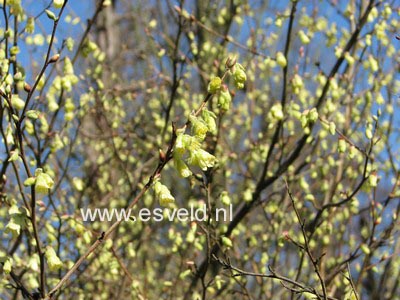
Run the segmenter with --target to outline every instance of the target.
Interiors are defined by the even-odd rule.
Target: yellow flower
[[[206,151],[202,149],[197,149],[199,150],[192,151],[190,155],[189,162],[192,166],[193,165],[200,167],[203,170],[208,170],[206,169],[214,166],[216,162],[216,158],[212,155]]]
[[[235,70],[233,74],[234,80],[235,82],[235,86],[240,89],[244,88],[244,84],[247,79],[247,78],[244,67],[240,64],[237,63],[235,66]]]
[[[47,194],[49,190],[53,187],[54,183],[53,179],[47,174],[42,172],[44,171],[40,168],[35,171],[36,180],[35,185],[35,189],[37,193],[43,194]]]
[[[218,98],[218,105],[221,109],[226,111],[227,110],[230,108],[230,104],[232,100],[232,98],[228,89],[226,86],[223,86],[220,91]]]
[[[276,60],[279,66],[284,67],[287,65],[287,61],[283,53],[282,52],[278,52],[276,55]]]
[[[202,140],[205,138],[206,134],[208,131],[208,127],[204,120],[198,118],[192,115],[189,118],[190,122],[192,123],[192,127],[194,135],[201,140]]]
[[[183,160],[177,157],[174,157],[174,161],[175,167],[178,171],[181,177],[189,177],[192,173],[186,164]]]
[[[162,184],[159,181],[154,184],[154,188],[156,196],[158,199],[161,206],[168,206],[168,204],[172,203],[176,200],[175,199],[171,194],[169,190],[166,186]]]
[[[212,94],[214,94],[220,89],[222,82],[221,78],[219,77],[216,77],[212,78],[208,86],[208,92]]]
[[[23,109],[25,105],[25,101],[20,98],[17,94],[13,94],[11,98],[11,103],[14,108],[18,110],[22,110]]]
[[[54,7],[58,9],[60,9],[64,4],[64,0],[54,0],[53,3]]]
[[[46,249],[45,256],[47,260],[48,265],[50,270],[53,271],[57,270],[61,268],[63,264],[61,260],[58,257],[56,253],[52,247],[48,246]]]

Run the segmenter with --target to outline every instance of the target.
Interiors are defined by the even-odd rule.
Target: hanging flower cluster
[[[191,125],[191,134],[186,133],[186,125],[184,128],[177,130],[177,135],[174,147],[173,158],[175,167],[181,177],[190,177],[192,173],[190,166],[199,168],[204,171],[215,166],[217,162],[216,157],[200,147],[208,132],[215,134],[217,130],[216,120],[217,116],[214,112],[210,111],[204,107],[200,112],[194,113],[189,116],[189,121]],[[217,102],[221,111],[225,111],[229,109],[232,98],[227,86],[223,84],[223,77],[213,77],[210,81],[207,88],[208,93],[217,96]],[[235,60],[228,59],[226,65],[228,70],[226,74],[228,73],[232,75],[236,87],[242,90],[247,79],[244,67]],[[157,198],[162,206],[166,206],[174,202],[174,198],[166,186],[157,181],[153,187]]]
[[[158,181],[154,184],[154,188],[156,196],[159,200],[161,206],[166,206],[175,201],[174,197],[171,194],[168,188],[164,185]]]
[[[27,186],[35,185],[35,189],[37,193],[42,194],[47,194],[52,187],[53,187],[54,183],[53,179],[51,178],[49,174],[42,172],[44,171],[40,168],[39,168],[35,170],[35,176],[33,177],[29,177],[29,178],[25,180],[24,185]]]
[[[216,132],[216,121],[215,123],[216,116],[213,112],[203,109],[201,118],[194,115],[192,115],[188,118],[192,125],[192,135],[183,133],[178,133],[175,148],[174,158],[175,166],[182,177],[187,177],[192,174],[188,166],[188,165],[197,166],[204,170],[206,170],[214,166],[217,160],[214,156],[201,148],[201,143],[204,139],[207,133],[208,132]]]

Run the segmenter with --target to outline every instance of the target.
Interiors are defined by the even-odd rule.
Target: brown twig
[[[295,203],[294,198],[290,190],[287,182],[284,178],[285,186],[286,184],[286,189],[290,199],[298,221],[300,225],[302,234],[304,241],[304,246],[299,249],[305,250],[314,268],[314,270],[319,279],[321,286],[323,294],[323,299],[327,299],[327,294],[325,281],[320,272],[319,269],[318,262],[319,264],[319,259],[314,258],[309,245],[309,239],[306,232],[305,227],[305,223],[303,219],[302,219],[298,210]],[[319,295],[318,298],[320,298]]]

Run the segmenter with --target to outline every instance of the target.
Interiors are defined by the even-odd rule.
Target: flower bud
[[[15,46],[11,47],[9,51],[11,56],[13,56],[17,55],[20,51],[18,46]]]
[[[310,110],[308,114],[308,121],[311,123],[315,123],[318,119],[318,112],[316,108],[314,108]]]
[[[282,109],[282,105],[279,103],[275,103],[271,108],[269,113],[268,114],[268,118],[277,121],[282,120],[284,116]]]
[[[233,247],[233,243],[232,243],[231,239],[227,238],[229,237],[223,236],[221,240],[222,240],[223,245],[228,248],[232,248]]]
[[[279,66],[283,67],[282,68],[286,67],[287,63],[287,61],[283,53],[282,52],[278,52],[276,55],[276,60]]]
[[[25,92],[30,93],[31,91],[31,86],[27,83],[25,82],[23,87],[25,91]]]
[[[339,137],[338,144],[338,152],[340,153],[344,153],[346,151],[347,145],[347,144],[344,138],[343,137]]]
[[[329,132],[333,135],[335,134],[336,130],[336,126],[334,122],[330,122],[329,125]]]
[[[65,57],[64,63],[64,67],[63,70],[65,75],[73,75],[74,73],[74,71],[72,63],[69,57]]]
[[[229,196],[227,191],[223,191],[221,194],[220,199],[222,203],[222,204],[227,205],[227,206],[231,204],[231,200]]]
[[[374,171],[369,175],[369,185],[372,187],[377,187],[378,179],[377,173],[378,172]]]
[[[57,19],[56,15],[51,11],[47,9],[45,11],[48,18],[54,21],[58,20]]]
[[[4,262],[3,269],[4,274],[6,274],[6,275],[11,273],[12,267],[12,258],[6,258],[8,259]]]
[[[310,38],[305,34],[303,30],[300,30],[298,34],[301,42],[306,45],[310,43]]]
[[[159,159],[162,163],[163,162],[166,160],[166,156],[165,152],[161,149],[159,149]]]
[[[351,56],[349,52],[345,52],[344,57],[347,62],[349,65],[353,65],[355,61],[355,59]]]
[[[235,66],[236,62],[236,57],[233,58],[229,57],[228,57],[226,61],[225,65],[227,69],[231,69]]]
[[[39,116],[39,112],[35,110],[29,110],[26,112],[26,116],[31,119],[37,119]]]
[[[25,101],[20,98],[19,97],[17,94],[13,94],[11,98],[11,103],[13,107],[14,108],[18,110],[22,110],[23,109],[25,105]]]

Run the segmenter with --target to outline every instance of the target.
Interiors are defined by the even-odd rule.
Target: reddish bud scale
[[[31,87],[27,82],[26,84],[25,82],[24,87],[25,92],[30,93],[31,91]]]
[[[54,63],[58,61],[60,57],[60,54],[56,54],[52,56],[49,61],[49,64]]]

